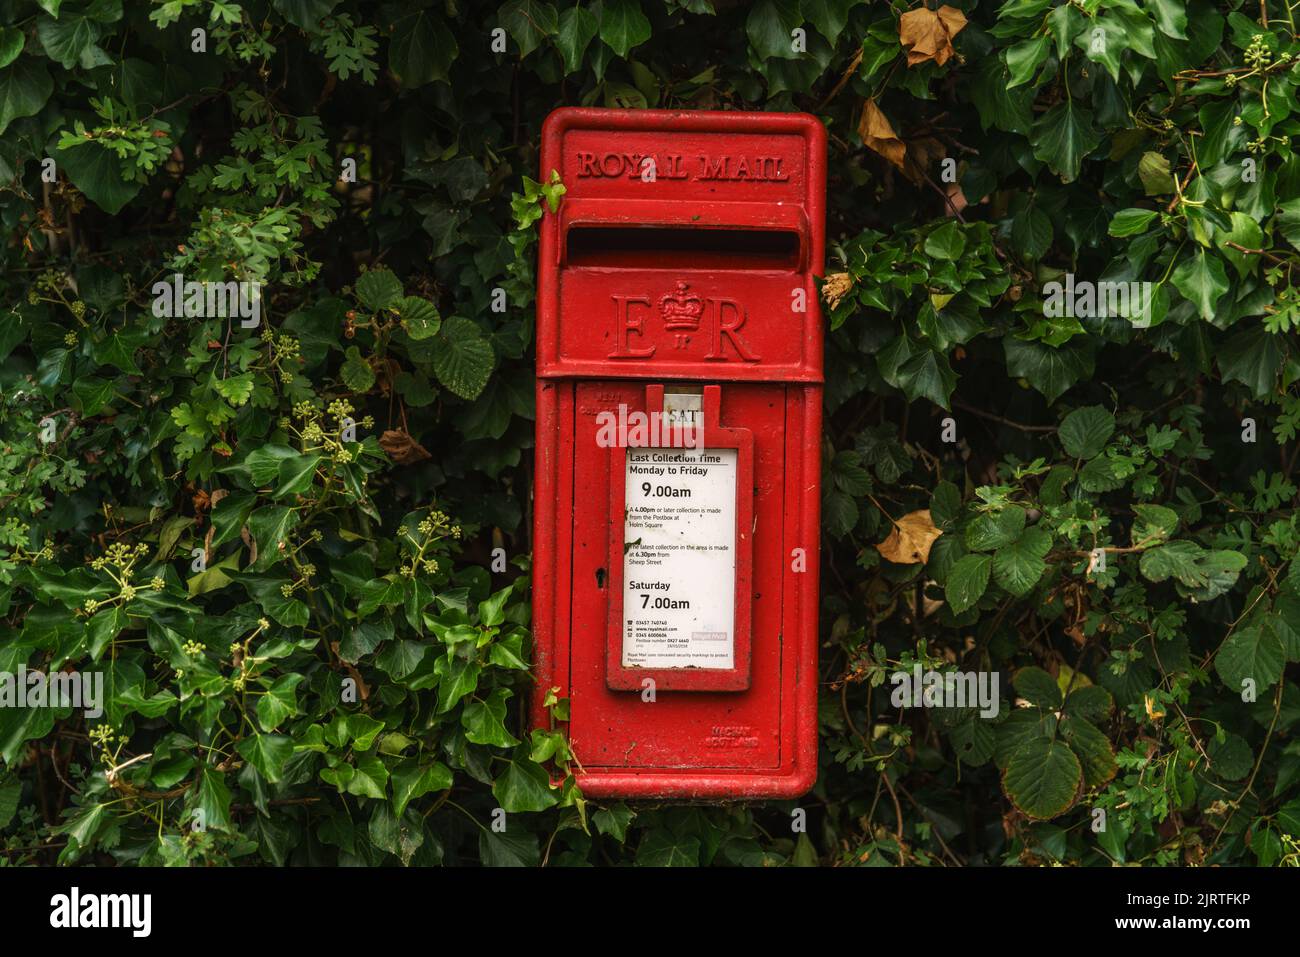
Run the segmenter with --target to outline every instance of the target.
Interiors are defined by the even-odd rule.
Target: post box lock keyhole
[[[602,567],[595,569],[595,575],[597,587],[603,589],[605,585],[606,575],[606,569]]]

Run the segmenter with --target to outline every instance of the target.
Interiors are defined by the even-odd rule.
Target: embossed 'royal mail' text
[[[646,170],[646,159],[652,159],[657,179],[670,180],[784,182],[790,180],[784,157],[765,155],[706,155],[660,154],[633,152],[603,152],[577,151],[577,178],[640,178]]]

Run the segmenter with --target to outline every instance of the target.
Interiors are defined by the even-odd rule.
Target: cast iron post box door
[[[535,727],[550,726],[544,699],[552,688],[569,701],[568,733],[580,767],[579,784],[591,796],[739,799],[795,796],[809,789],[816,777],[817,609],[822,367],[822,332],[814,277],[823,267],[826,134],[817,119],[803,114],[565,109],[551,114],[543,131],[541,174],[558,170],[567,188],[558,211],[544,216],[539,242],[534,580]]]

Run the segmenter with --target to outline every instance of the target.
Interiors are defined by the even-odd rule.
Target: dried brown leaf
[[[830,307],[834,308],[839,302],[852,288],[852,277],[846,272],[828,274],[822,288],[822,296]]]
[[[943,66],[954,54],[952,38],[964,28],[967,22],[963,14],[953,7],[945,5],[936,11],[923,7],[908,11],[901,16],[899,23],[900,42],[907,50],[907,62],[909,67],[929,61]]]
[[[868,98],[864,103],[858,126],[858,133],[867,147],[883,156],[900,170],[904,169],[906,146],[898,137],[889,121],[875,103],[874,99]]]
[[[930,511],[926,509],[912,512],[902,517],[894,526],[886,540],[875,546],[882,557],[896,564],[909,564],[926,563],[932,544],[943,533],[933,523]]]
[[[404,430],[399,429],[393,430],[384,431],[379,440],[380,445],[394,461],[400,464],[408,464],[430,458],[430,453]]]

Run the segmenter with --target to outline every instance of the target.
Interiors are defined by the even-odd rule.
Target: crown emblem
[[[660,300],[661,312],[665,329],[693,331],[698,329],[704,308],[702,300],[696,295],[687,293],[688,286],[686,282],[680,281],[676,283],[676,292],[664,295]]]

